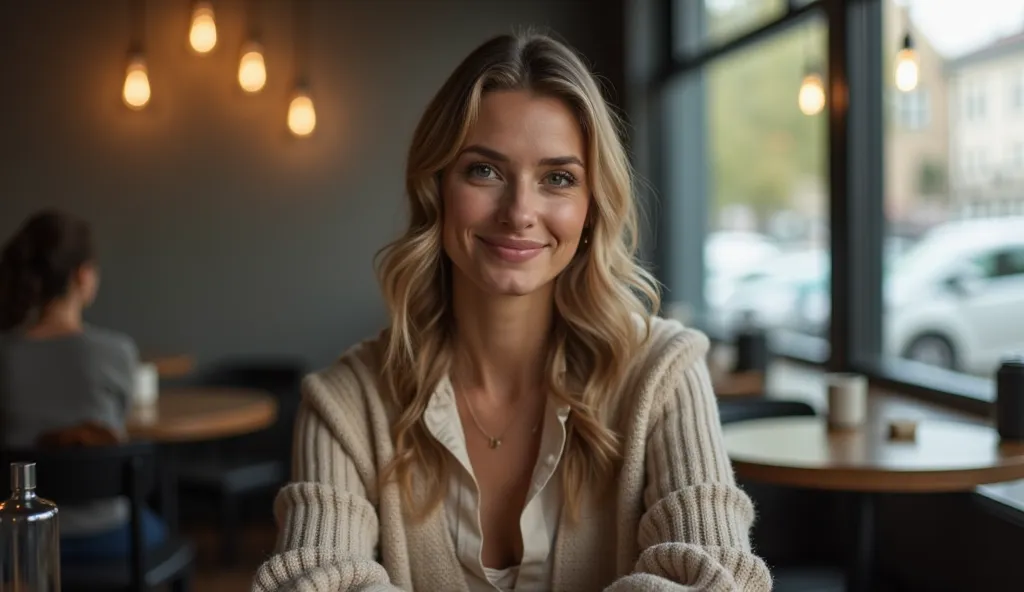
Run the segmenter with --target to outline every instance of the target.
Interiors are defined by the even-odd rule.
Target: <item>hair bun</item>
[[[32,236],[26,233],[19,233],[8,243],[0,257],[3,261],[18,265],[25,265],[31,263],[35,254],[35,242]]]
[[[89,226],[86,222],[66,213],[52,210],[44,210],[29,218],[22,227],[6,244],[0,254],[0,331],[12,329],[24,323],[31,315],[49,302],[67,293],[73,273],[81,266],[92,259],[94,254]]]

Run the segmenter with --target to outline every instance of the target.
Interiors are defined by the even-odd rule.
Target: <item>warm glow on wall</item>
[[[151,95],[151,90],[148,77],[148,73],[145,61],[140,55],[132,58],[127,68],[123,89],[122,96],[124,103],[129,107],[136,110],[140,110],[146,106],[150,99]]]
[[[295,135],[301,137],[309,136],[314,131],[316,124],[316,115],[312,99],[306,91],[301,90],[296,92],[290,103],[287,118],[287,124],[291,132]]]
[[[821,112],[825,106],[826,98],[824,86],[822,79],[820,75],[812,72],[805,76],[798,93],[798,105],[802,113],[809,116],[815,115]]]
[[[255,93],[260,91],[264,88],[267,78],[267,74],[263,52],[261,47],[255,43],[248,43],[243,50],[239,65],[238,76],[238,80],[240,85],[243,90],[249,93]]]
[[[206,54],[213,50],[217,42],[217,30],[212,6],[207,2],[197,2],[193,8],[191,24],[189,35],[189,42],[192,49],[199,54]]]

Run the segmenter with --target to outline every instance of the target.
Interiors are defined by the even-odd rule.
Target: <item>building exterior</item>
[[[1001,214],[1020,211],[1024,201],[1024,30],[947,63],[947,72],[951,102],[949,116],[951,135],[949,158],[952,194],[957,206],[970,215]]]
[[[914,226],[928,225],[945,216],[949,205],[948,160],[949,126],[945,59],[931,44],[921,31],[915,28],[905,9],[892,0],[886,0],[883,26],[885,47],[883,54],[889,66],[885,83],[887,118],[885,168],[885,200],[887,217],[892,222]],[[918,57],[919,81],[917,88],[910,92],[902,92],[896,89],[892,79],[896,55],[902,46],[908,23]]]

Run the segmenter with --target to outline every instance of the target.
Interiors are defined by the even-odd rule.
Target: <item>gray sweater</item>
[[[126,414],[132,390],[138,357],[137,347],[129,337],[88,325],[82,333],[46,339],[32,339],[13,333],[0,336],[0,437],[4,446],[12,448],[32,448],[42,433],[90,421],[105,424],[120,433],[124,432]],[[122,499],[93,503],[87,508],[61,508],[61,535],[82,535],[103,531],[119,525],[127,519],[127,507]]]

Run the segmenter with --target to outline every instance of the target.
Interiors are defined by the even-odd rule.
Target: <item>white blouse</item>
[[[520,565],[501,570],[486,568],[482,562],[483,535],[478,513],[479,493],[467,450],[465,434],[459,415],[454,392],[446,380],[445,388],[439,389],[429,402],[424,417],[426,426],[435,439],[445,447],[458,462],[459,470],[452,471],[445,506],[450,532],[456,552],[471,592],[528,592],[550,589],[553,547],[562,505],[561,478],[556,478],[566,438],[565,424],[569,413],[568,406],[556,407],[549,399],[544,417],[540,450],[520,523],[524,554]]]

